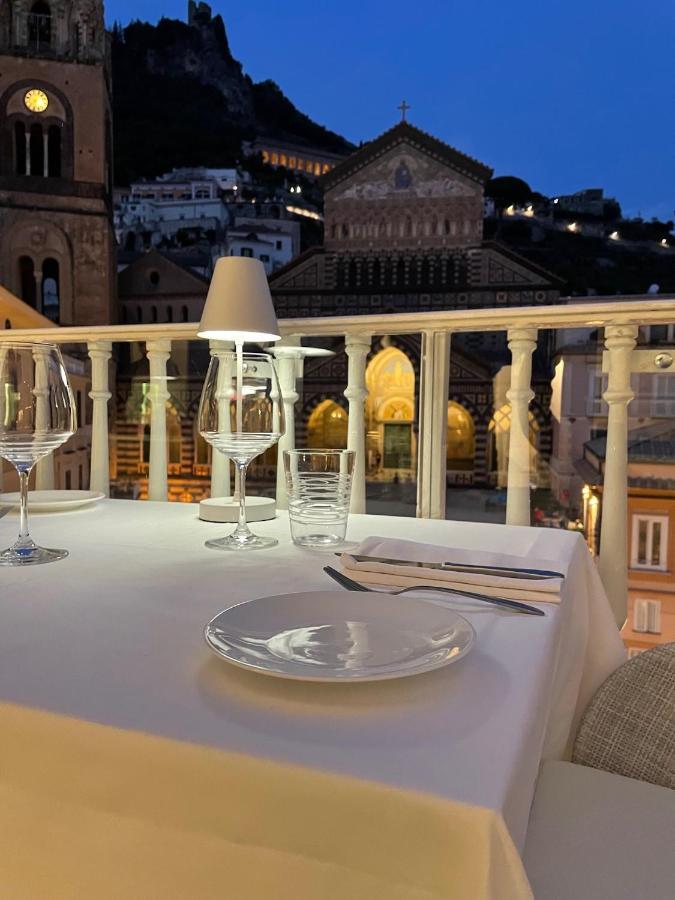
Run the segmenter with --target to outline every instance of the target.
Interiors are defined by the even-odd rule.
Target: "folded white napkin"
[[[417,568],[373,562],[358,562],[347,552],[340,557],[344,573],[362,583],[386,586],[404,587],[425,584],[467,590],[502,598],[527,601],[559,602],[563,578],[550,578],[539,580],[524,579],[479,573],[450,572],[427,568]],[[405,560],[440,563],[450,562],[463,565],[512,567],[561,571],[561,562],[512,556],[480,550],[454,549],[404,540],[398,540],[374,536],[364,540],[356,550],[350,551],[354,554]]]

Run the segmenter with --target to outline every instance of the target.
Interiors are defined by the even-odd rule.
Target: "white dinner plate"
[[[104,498],[105,494],[98,492],[82,490],[39,490],[37,491],[29,491],[28,498],[28,509],[29,513],[65,511],[93,504]],[[0,494],[0,507],[18,507],[20,502],[20,496],[18,492]]]
[[[476,635],[469,622],[442,603],[408,595],[395,596],[377,593],[321,591],[265,597],[244,602],[218,613],[205,628],[206,643],[218,656],[239,667],[276,677],[321,682],[372,681],[404,677],[433,670],[461,659],[473,645]]]

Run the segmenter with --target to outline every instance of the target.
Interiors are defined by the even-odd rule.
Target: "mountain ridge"
[[[276,83],[270,80],[256,83],[245,73],[242,65],[231,53],[224,23],[220,15],[212,16],[208,4],[190,2],[188,23],[163,17],[156,25],[135,20],[123,28],[117,24],[112,27],[111,42],[115,143],[115,170],[117,183],[126,183],[139,177],[152,177],[179,165],[232,165],[240,159],[242,142],[260,136],[307,145],[328,152],[349,154],[355,147],[340,135],[315,122],[296,108]]]

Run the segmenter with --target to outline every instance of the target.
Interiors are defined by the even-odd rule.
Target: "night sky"
[[[439,0],[290,0],[256,0],[252,3],[213,0],[212,9],[223,14],[232,52],[255,81],[273,78],[295,104],[312,118],[356,142],[373,138],[398,120],[397,106],[403,98],[412,106],[408,120],[495,168],[495,173],[518,175],[543,194],[569,193],[585,187],[602,187],[621,202],[625,214],[673,219],[675,207],[675,2],[671,0]],[[133,18],[155,22],[162,16],[185,19],[188,0],[106,0],[106,21],[125,24]]]

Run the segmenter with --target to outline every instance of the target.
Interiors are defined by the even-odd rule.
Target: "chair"
[[[574,745],[572,762],[675,789],[675,642],[641,653],[618,668],[599,689],[583,716]]]
[[[675,643],[641,653],[617,669],[600,688],[584,714],[574,746],[572,762],[545,762],[541,769],[531,813],[523,860],[536,900],[665,900],[675,897],[675,707]]]

